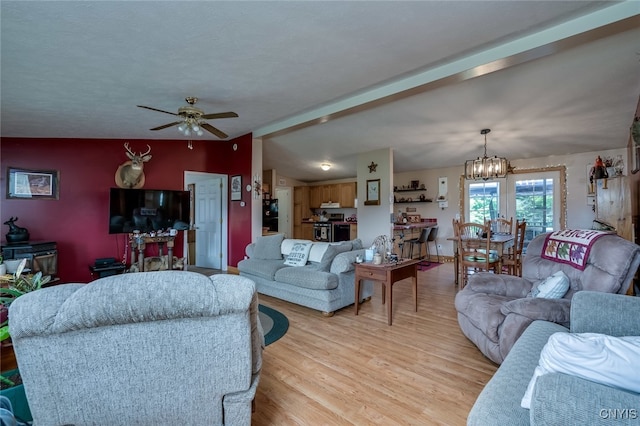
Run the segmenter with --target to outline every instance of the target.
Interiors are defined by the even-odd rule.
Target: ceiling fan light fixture
[[[331,169],[331,164],[327,163],[322,163],[320,166],[320,167],[323,171],[327,171]]]
[[[238,114],[232,111],[206,114],[200,109],[194,106],[198,99],[195,97],[188,97],[184,99],[189,105],[178,108],[178,113],[176,113],[142,105],[138,105],[138,107],[179,117],[177,121],[149,129],[153,131],[167,129],[165,128],[176,126],[179,132],[188,137],[192,135],[203,136],[205,130],[221,139],[225,139],[229,136],[219,129],[209,124],[206,120],[238,117]]]
[[[486,180],[496,178],[502,178],[506,177],[508,170],[508,160],[503,157],[488,157],[486,152],[487,140],[486,135],[492,130],[488,129],[482,129],[480,133],[484,136],[484,156],[473,160],[469,160],[465,162],[465,179],[470,180]]]

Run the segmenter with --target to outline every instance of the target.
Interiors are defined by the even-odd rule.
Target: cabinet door
[[[354,182],[352,183],[345,183],[339,184],[340,190],[340,196],[339,201],[342,207],[347,208],[351,208],[356,207],[354,203],[356,196],[356,183]]]
[[[322,186],[313,186],[309,187],[309,204],[310,208],[320,208],[320,204],[322,203]]]
[[[301,238],[304,239],[309,240],[313,240],[313,224],[309,223],[303,223],[302,226],[302,233]]]
[[[618,235],[628,240],[632,241],[631,193],[630,191],[628,177],[622,176],[612,178],[596,180],[596,218],[601,221],[615,227]]]
[[[328,185],[329,189],[329,200],[327,200],[327,201],[335,203],[340,201],[340,184],[331,184],[333,185]]]

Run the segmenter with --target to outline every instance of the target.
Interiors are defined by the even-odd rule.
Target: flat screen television
[[[111,188],[109,204],[109,234],[130,233],[136,230],[145,233],[173,228],[180,230],[188,229],[190,220],[190,191],[170,190],[136,189]]]

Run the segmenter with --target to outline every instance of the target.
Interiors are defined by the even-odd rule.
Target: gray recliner
[[[215,275],[211,277],[185,271],[162,271],[111,276],[86,284],[64,284],[32,292],[16,299],[10,307],[10,329],[19,368],[35,424],[42,426],[68,424],[95,424],[112,425],[155,424],[250,425],[252,403],[260,377],[264,339],[258,316],[258,301],[254,283],[249,279],[233,275]]]
[[[554,322],[568,327],[570,323],[570,309],[571,299],[576,292],[584,290],[623,294],[626,293],[640,264],[640,247],[616,235],[605,235],[596,240],[591,248],[585,269],[581,271],[567,264],[557,262],[543,258],[541,254],[547,234],[541,234],[532,240],[528,246],[523,262],[522,277],[501,274],[481,273],[471,275],[468,284],[455,296],[455,307],[458,313],[458,321],[462,331],[480,350],[485,356],[500,365],[515,342],[528,326],[535,320],[544,320]],[[570,288],[562,299],[531,298],[527,296],[535,284],[547,278],[559,270],[563,271],[570,280]]]

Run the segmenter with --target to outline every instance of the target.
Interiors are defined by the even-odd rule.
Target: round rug
[[[281,338],[288,331],[289,322],[285,315],[274,309],[260,304],[259,307],[259,318],[264,332],[265,344],[267,346]]]

